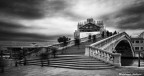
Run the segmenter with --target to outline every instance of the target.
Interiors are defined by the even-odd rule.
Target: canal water
[[[121,58],[121,65],[124,66],[138,66],[138,59],[126,58]],[[143,67],[144,67],[144,59],[141,59],[140,62],[140,66]]]

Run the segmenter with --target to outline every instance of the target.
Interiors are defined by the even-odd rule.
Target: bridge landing
[[[74,46],[61,50],[63,51],[62,55],[63,54],[67,55],[65,54],[69,55],[72,54],[72,55],[76,54],[83,55],[85,54],[85,50],[86,46],[85,48],[86,45],[91,45],[89,44],[96,43],[92,41],[92,40],[90,41],[83,42],[78,46],[80,47],[76,46]],[[99,37],[99,39],[98,37],[96,42],[100,40],[104,38]]]

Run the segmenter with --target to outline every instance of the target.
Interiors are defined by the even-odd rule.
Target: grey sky
[[[86,20],[88,18],[92,17],[96,20],[104,20],[104,22],[105,26],[108,30],[113,31],[116,29],[120,31],[125,31],[131,35],[136,35],[143,31],[144,27],[143,25],[144,15],[144,9],[143,11],[144,5],[144,0],[0,0],[0,33],[1,37],[0,38],[1,40],[16,39],[20,39],[20,40],[24,39],[31,40],[31,39],[40,40],[44,39],[44,40],[48,39],[52,39],[54,37],[64,35],[73,35],[73,33],[77,27],[77,23],[80,21]]]

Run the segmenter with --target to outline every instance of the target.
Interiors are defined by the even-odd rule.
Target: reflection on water
[[[133,64],[134,60],[132,59],[121,58],[121,65],[124,66],[131,66]]]
[[[124,66],[138,66],[138,59],[133,59],[125,58],[121,58],[121,65]],[[142,61],[140,63],[142,64],[140,65],[144,67],[144,59],[139,60]]]

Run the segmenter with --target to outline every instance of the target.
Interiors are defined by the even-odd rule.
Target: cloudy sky
[[[144,0],[0,0],[0,40],[49,40],[59,36],[66,35],[72,35],[76,28],[78,22],[85,20],[92,17],[96,20],[103,20],[106,28],[111,31],[117,30],[120,31],[126,31],[128,34],[133,35],[137,35],[141,33],[143,31],[144,27],[144,9]]]

